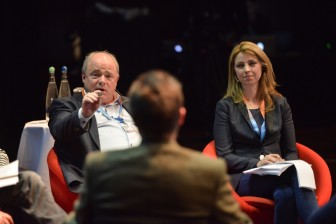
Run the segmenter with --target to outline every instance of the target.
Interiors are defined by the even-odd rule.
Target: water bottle
[[[58,96],[58,92],[57,85],[55,79],[55,68],[51,66],[50,68],[49,66],[49,79],[46,96],[46,105],[45,103],[46,109],[46,119],[48,122],[49,118],[49,115],[48,110],[51,104],[52,100],[57,98]]]
[[[68,67],[64,66],[62,68],[62,74],[60,86],[58,98],[71,96],[71,93],[69,84],[67,76],[67,68]]]

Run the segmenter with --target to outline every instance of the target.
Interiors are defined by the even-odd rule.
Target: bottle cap
[[[62,70],[61,68],[62,72],[63,73],[67,73],[67,67],[66,66],[62,66]]]
[[[52,65],[50,68],[49,66],[49,73],[54,74],[55,73],[55,69]]]

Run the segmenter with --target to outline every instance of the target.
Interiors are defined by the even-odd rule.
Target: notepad
[[[266,175],[275,175],[279,176],[289,167],[294,165],[296,169],[298,179],[299,187],[304,188],[306,188],[312,190],[316,189],[314,174],[313,170],[310,164],[309,164],[303,160],[287,160],[289,161],[284,161],[271,164],[264,165],[260,167],[250,169],[243,172],[243,173],[247,174]]]

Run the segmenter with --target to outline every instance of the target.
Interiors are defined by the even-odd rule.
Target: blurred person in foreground
[[[326,203],[326,204],[319,208],[315,211],[312,214],[309,218],[307,224],[334,224],[336,220],[336,195],[333,195],[329,202]]]
[[[82,79],[84,86],[83,91],[74,93],[73,96],[53,100],[49,110],[49,124],[50,131],[55,140],[54,148],[59,160],[62,171],[70,191],[78,193],[83,181],[83,163],[86,156],[89,152],[96,151],[103,151],[119,149],[125,149],[139,145],[141,141],[141,137],[128,109],[128,101],[127,97],[121,95],[116,89],[119,78],[119,66],[115,56],[107,51],[96,51],[88,54],[83,64],[82,71]]]
[[[179,127],[183,125],[186,114],[181,83],[166,71],[160,70],[152,70],[140,75],[132,84],[129,91],[130,105],[134,120],[137,125],[142,136],[142,144],[133,150],[110,151],[101,153],[95,152],[88,155],[84,166],[85,180],[81,194],[75,205],[70,217],[67,223],[110,223],[165,224],[232,223],[251,223],[250,218],[240,210],[239,204],[234,199],[228,184],[229,178],[226,172],[226,165],[224,160],[216,160],[209,158],[194,150],[181,146],[177,141]]]
[[[274,218],[274,223],[298,223],[298,216],[306,223],[309,216],[318,206],[315,191],[299,187],[295,167],[293,166],[286,170],[281,176],[267,175],[262,176],[251,174],[244,174],[243,171],[253,168],[285,160],[299,160],[296,143],[294,124],[290,107],[286,98],[276,90],[277,85],[271,61],[262,49],[254,43],[248,41],[244,41],[234,46],[229,59],[228,86],[225,96],[217,102],[215,113],[214,128],[214,138],[217,156],[226,160],[233,188],[241,196],[255,196],[273,199],[275,203]]]
[[[62,224],[67,214],[57,205],[53,198],[53,197],[39,175],[32,171],[19,171],[19,182],[16,184],[0,188],[0,224]],[[7,165],[9,162],[8,155],[4,150],[0,149],[0,167]]]

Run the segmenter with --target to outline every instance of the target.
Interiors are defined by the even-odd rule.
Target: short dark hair
[[[184,106],[184,98],[182,90],[182,84],[171,74],[163,70],[150,70],[139,75],[137,79],[132,84],[128,93],[130,100],[130,105],[133,118],[140,132],[144,139],[149,139],[152,141],[161,141],[166,139],[164,138],[178,127],[179,111],[182,106]]]

